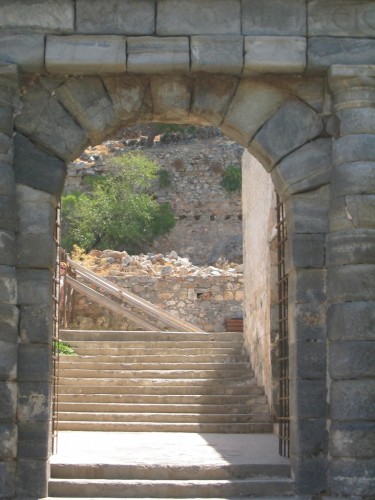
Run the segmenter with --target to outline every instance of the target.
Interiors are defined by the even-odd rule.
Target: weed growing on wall
[[[225,170],[222,177],[221,185],[226,191],[230,193],[237,192],[241,192],[242,182],[242,174],[241,167],[234,165],[229,165]]]

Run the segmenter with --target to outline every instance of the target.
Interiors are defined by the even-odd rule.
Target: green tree
[[[109,248],[123,250],[130,252],[139,252],[144,244],[152,242],[155,236],[166,233],[174,226],[175,220],[171,207],[167,204],[160,205],[150,193],[159,169],[157,164],[140,153],[130,153],[120,157],[112,158],[107,162],[108,167],[108,174],[94,179],[88,184],[89,192],[65,196],[62,201],[63,217],[66,221],[62,243],[69,251],[75,243],[87,251],[93,248],[104,249]]]

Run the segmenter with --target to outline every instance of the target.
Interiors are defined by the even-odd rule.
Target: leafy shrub
[[[63,342],[60,340],[56,341],[55,340],[55,345],[56,349],[59,354],[70,355],[74,355],[75,353],[74,349],[68,344]]]
[[[229,165],[225,170],[222,177],[221,181],[221,185],[226,191],[230,193],[237,192],[241,192],[242,182],[242,174],[241,167],[234,165]]]
[[[157,172],[158,176],[158,183],[160,188],[164,189],[170,187],[172,184],[173,177],[171,173],[164,169],[162,169]]]

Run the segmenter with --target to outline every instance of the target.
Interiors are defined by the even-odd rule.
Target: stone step
[[[225,424],[230,423],[268,423],[272,421],[270,415],[263,414],[232,414],[222,413],[218,414],[184,413],[173,413],[169,412],[167,407],[163,413],[129,413],[87,412],[80,412],[76,411],[70,412],[59,411],[59,422],[70,421],[90,422],[137,423],[195,423]]]
[[[154,363],[160,365],[174,363],[187,363],[191,362],[198,363],[212,363],[216,364],[235,363],[239,362],[248,363],[248,356],[244,353],[235,355],[231,354],[197,354],[193,355],[185,352],[172,355],[168,352],[158,355],[150,354],[132,355],[125,357],[115,352],[109,355],[60,355],[60,362],[83,363],[119,363],[128,361],[132,363],[144,363],[142,364]]]
[[[213,393],[216,388],[246,387],[256,384],[255,378],[243,377],[237,377],[221,379],[196,379],[188,378],[184,379],[162,378],[143,378],[138,376],[130,378],[119,378],[115,377],[111,378],[97,378],[93,377],[89,378],[79,378],[79,385],[82,387],[93,386],[97,387],[118,386],[124,387],[127,386],[137,386],[141,394],[147,386],[156,387],[185,387],[204,388],[211,387]],[[64,386],[77,385],[77,378],[71,378],[60,375],[60,384]]]
[[[207,405],[215,405],[230,406],[234,407],[238,405],[263,405],[267,406],[266,399],[261,388],[255,386],[250,389],[256,388],[259,393],[240,395],[188,395],[190,394],[175,395],[161,394],[163,395],[131,394],[98,394],[94,393],[84,394],[59,394],[59,409],[64,404],[102,404],[100,405],[110,404],[129,405],[134,404],[157,405],[171,404],[178,405],[180,404],[189,406],[196,405],[202,406]]]
[[[292,494],[293,486],[292,481],[287,478],[254,478],[223,480],[162,480],[112,479],[58,479],[52,478],[49,483],[49,496],[79,496],[85,498],[93,497],[138,498],[169,498],[216,497],[235,496],[240,497],[252,495],[269,495]]]
[[[289,464],[277,464],[279,463],[263,464],[202,464],[198,467],[195,465],[177,465],[173,464],[163,465],[156,463],[139,465],[128,463],[97,463],[94,468],[92,463],[73,462],[70,458],[69,463],[51,463],[51,477],[58,479],[67,479],[71,478],[80,479],[135,479],[164,480],[168,479],[181,480],[194,478],[195,480],[230,479],[241,479],[253,477],[290,477],[290,468]]]
[[[132,356],[157,355],[164,356],[165,354],[179,356],[186,354],[187,352],[191,355],[209,355],[213,356],[220,355],[245,355],[244,348],[240,345],[237,347],[198,347],[186,349],[181,347],[166,348],[159,345],[153,348],[149,347],[142,348],[122,347],[116,348],[104,346],[102,347],[93,347],[89,345],[82,345],[78,346],[74,343],[71,343],[72,348],[80,355],[103,356],[103,355]]]
[[[129,341],[133,340],[138,341],[174,341],[179,342],[180,340],[199,341],[235,341],[243,342],[243,334],[237,332],[233,333],[223,332],[198,333],[194,332],[163,332],[139,331],[85,330],[60,330],[60,339],[67,342],[76,340],[79,341],[103,341]]]
[[[232,341],[212,341],[208,340],[186,341],[182,339],[178,341],[137,341],[133,340],[127,341],[109,341],[103,337],[103,339],[99,341],[79,341],[75,340],[68,343],[77,350],[84,348],[96,349],[100,348],[123,349],[155,349],[159,348],[163,350],[180,349],[178,350],[184,349],[189,351],[196,348],[201,349],[216,349],[225,348],[242,349],[243,343],[241,340]]]
[[[98,374],[100,373],[101,378],[110,379],[110,378],[123,379],[128,378],[157,379],[212,379],[247,379],[254,376],[253,371],[241,370],[183,370],[169,370],[165,369],[161,370],[153,370],[149,369],[138,370],[122,369],[110,370],[97,367],[97,369],[77,368],[67,368],[63,366],[59,369],[60,378],[75,378],[81,380],[88,378],[98,378]]]
[[[155,363],[144,363],[146,362],[134,363],[131,358],[127,363],[122,358],[115,362],[100,362],[89,360],[85,357],[79,356],[60,356],[59,369],[65,372],[69,369],[75,369],[79,367],[79,369],[96,370],[169,370],[212,370],[219,371],[241,370],[245,372],[251,373],[251,367],[250,363],[244,362],[235,363],[231,362],[226,363],[224,362],[219,363],[217,362],[206,363],[192,362],[170,363],[161,362]]]
[[[271,433],[273,430],[273,423],[226,423],[222,424],[216,423],[159,423],[155,422],[151,423],[133,422],[101,422],[79,421],[59,421],[59,430],[80,431],[127,432],[174,432],[197,433],[241,434],[256,433]]]
[[[169,412],[174,413],[183,413],[212,414],[224,413],[227,414],[268,414],[268,407],[265,403],[261,404],[215,404],[170,404],[166,403],[160,404],[155,404],[105,403],[100,402],[94,403],[87,403],[71,401],[72,402],[63,402],[59,400],[59,413],[73,412],[120,413],[165,413]]]

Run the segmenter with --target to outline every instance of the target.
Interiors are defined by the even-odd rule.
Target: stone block
[[[4,304],[0,304],[0,340],[3,341],[15,343],[17,342],[18,332],[19,310],[15,305]]]
[[[239,0],[192,0],[183,3],[179,0],[159,0],[157,3],[157,15],[156,32],[158,36],[189,35],[222,35],[241,34],[241,6]]]
[[[358,301],[371,301],[375,300],[375,290],[374,286],[375,280],[375,265],[367,264],[359,264],[357,265],[350,265],[333,267],[328,270],[327,283],[327,296],[331,302]]]
[[[155,76],[151,78],[151,91],[153,103],[154,120],[159,121],[177,123],[186,121],[189,115],[191,95],[190,81],[181,76],[174,76],[174,78],[167,76]]]
[[[44,149],[51,154],[56,156],[61,159],[69,161],[77,158],[85,148],[87,144],[87,137],[85,131],[81,129],[74,119],[62,105],[58,101],[55,96],[50,93],[39,84],[36,84],[29,88],[27,93],[23,100],[23,104],[22,113],[16,116],[15,123],[17,131],[25,135],[36,145]],[[43,114],[39,111],[43,108]]]
[[[51,156],[42,150],[38,148],[28,139],[20,134],[15,137],[15,160],[14,164],[17,183],[23,185],[33,188],[39,191],[44,191],[53,195],[57,198],[61,195],[64,185],[66,173],[66,168],[65,163],[55,157]]]
[[[15,498],[15,489],[16,467],[16,461],[0,461],[0,490],[3,498]]]
[[[126,37],[118,35],[74,35],[61,37],[50,35],[47,39],[46,43],[45,64],[47,72],[53,74],[86,75],[91,75],[115,73],[124,73],[126,70]]]
[[[115,115],[112,103],[105,88],[101,79],[96,77],[87,77],[83,78],[71,78],[56,91],[56,95],[65,108],[73,115],[76,120],[86,131],[91,141],[95,143],[99,142],[106,136],[112,132],[115,125],[114,120]]]
[[[331,492],[336,495],[353,498],[365,498],[372,499],[375,489],[375,460],[373,459],[335,459],[330,461],[330,472],[329,483]]]
[[[351,341],[338,341],[330,343],[329,352],[329,371],[333,379],[350,379],[370,377],[375,377],[375,344],[372,340],[367,341],[361,340],[353,340]]]
[[[161,73],[180,72],[185,73],[189,72],[190,64],[189,41],[188,37],[166,37],[162,38],[145,36],[143,37],[129,37],[127,41],[128,55],[127,67],[129,73],[148,73],[146,74]]]
[[[51,345],[45,344],[40,345],[38,344],[28,344],[20,343],[18,350],[18,380],[27,382],[34,381],[40,382],[41,381],[49,381],[51,377],[52,353]]]
[[[362,162],[373,161],[375,154],[375,142],[373,134],[354,134],[337,138],[333,143],[333,159],[334,165],[338,165],[351,162]]]
[[[271,174],[273,182],[277,191],[282,198],[288,197],[288,195],[312,190],[328,184],[331,176],[332,164],[331,153],[332,143],[330,139],[318,139],[307,144],[289,155],[283,160],[272,170]]]
[[[345,196],[346,210],[355,227],[362,228],[375,228],[375,195],[366,195],[349,195]]]
[[[192,36],[190,41],[191,55],[191,68],[192,72],[202,72],[237,75],[242,73],[244,60],[243,49],[243,37],[227,35],[219,36],[205,36]]]
[[[242,79],[226,114],[222,127],[223,133],[235,140],[246,148],[255,134],[264,124],[277,110],[285,99],[284,92],[280,89],[267,84],[257,82],[249,79]]]
[[[48,421],[49,417],[51,387],[49,382],[19,382],[18,385],[19,389],[18,394],[18,408],[17,413],[19,422],[26,420],[27,421],[39,421],[43,422]]]
[[[332,420],[343,421],[371,421],[375,419],[375,379],[364,379],[358,380],[333,380],[331,383],[331,395],[330,400],[331,416]]]
[[[290,73],[295,74],[302,73],[306,66],[306,37],[278,36],[247,36],[245,39],[245,51],[244,74],[249,76],[266,73],[279,74],[286,74]]]
[[[17,467],[17,478],[16,489],[18,498],[44,498],[48,496],[47,488],[49,476],[49,468],[47,460],[35,460],[31,459],[29,460],[24,459],[18,460]]]
[[[4,195],[7,196],[14,196],[15,192],[15,179],[13,167],[9,165],[2,164],[0,167],[0,196]]]
[[[327,321],[329,336],[330,340],[375,340],[375,302],[343,302],[345,303],[334,304],[329,307],[327,313]]]
[[[328,445],[328,433],[326,429],[326,419],[300,419],[291,425],[291,455],[295,457],[318,456],[326,453]]]
[[[314,340],[310,341],[301,341],[289,344],[290,365],[292,373],[295,373],[298,379],[317,380],[324,379],[326,375],[327,363],[327,349],[325,341],[317,341]]]
[[[14,268],[10,266],[0,265],[0,303],[7,304],[17,304],[17,285],[16,272]]]
[[[14,196],[10,196],[0,195],[0,228],[6,230],[14,231],[16,228],[16,201]]]
[[[14,424],[0,424],[0,457],[3,459],[8,459],[15,458],[17,453],[17,426]],[[0,489],[1,492],[4,491]],[[1,478],[1,472],[0,475]]]
[[[103,83],[113,104],[114,111],[116,115],[116,124],[119,121],[126,123],[131,120],[135,120],[138,118],[143,105],[143,101],[149,80],[145,77],[140,77],[126,75],[120,76],[103,77]]]
[[[12,149],[12,145],[13,143],[12,138],[5,134],[1,132],[0,133],[0,153],[3,154],[8,154]]]
[[[325,265],[325,245],[326,235],[323,233],[318,234],[306,233],[307,234],[299,233],[289,234],[286,243],[286,272],[293,268],[323,268]]]
[[[199,76],[194,79],[191,112],[190,119],[199,125],[204,126],[220,126],[226,112],[238,85],[238,78],[227,76],[216,76],[204,75],[204,77]]]
[[[291,303],[288,307],[289,321],[289,341],[293,343],[305,341],[321,341],[326,339],[326,326],[325,322],[326,318],[325,307],[324,305],[306,303],[298,304]]]
[[[326,233],[328,229],[329,191],[329,186],[324,186],[316,190],[309,192],[294,195],[288,198],[285,203],[287,226],[288,232],[293,233]]]
[[[23,185],[17,185],[17,195],[21,189],[28,189],[37,193],[51,197],[51,203],[42,201],[40,202],[27,202],[20,200],[20,196],[18,196],[18,225],[20,233],[35,234],[53,235],[56,222],[56,209],[54,205],[55,198],[42,191],[38,191]],[[42,195],[40,199],[44,198]]]
[[[34,234],[22,233],[17,235],[16,239],[17,243],[17,268],[54,269],[56,262],[56,246],[53,238],[53,234]]]
[[[306,3],[302,0],[242,0],[242,34],[247,35],[299,36],[298,35],[302,36],[306,35]]]
[[[328,266],[337,266],[355,264],[375,264],[375,229],[352,229],[354,230],[340,231],[327,235],[327,262]]]
[[[319,76],[311,76],[307,78],[299,77],[294,79],[289,83],[291,91],[294,95],[305,102],[317,112],[322,114],[324,106],[324,100],[327,94],[325,92],[325,82],[323,78]]]
[[[21,71],[31,73],[44,73],[44,34],[29,34],[25,35],[17,34],[2,34],[0,37],[0,60],[5,62],[17,64]]]
[[[375,37],[375,31],[374,21],[375,14],[375,8],[372,0],[362,0],[360,1],[352,0],[341,2],[328,2],[324,0],[314,0],[309,2],[308,7],[308,36],[328,36]]]
[[[13,342],[0,341],[0,380],[14,380],[17,375],[17,344]]]
[[[49,421],[42,422],[28,421],[23,421],[19,423],[18,430],[18,458],[23,459],[48,459],[51,454],[51,422]]]
[[[340,136],[355,134],[375,134],[375,108],[366,107],[360,107],[358,108],[352,108],[339,110],[337,114],[339,121],[339,132]]]
[[[375,64],[375,39],[369,39],[341,38],[319,37],[310,37],[307,42],[307,70],[310,72],[326,72],[328,68],[334,64],[349,65]]]
[[[21,269],[17,270],[18,292],[19,290],[18,302],[19,305],[50,305],[52,301],[52,273],[47,270]]]
[[[107,0],[103,4],[102,0],[78,0],[76,6],[76,30],[80,33],[142,35],[150,35],[154,33],[155,29],[155,9],[154,0]]]
[[[74,30],[74,4],[73,0],[59,0],[58,4],[53,0],[30,0],[26,2],[19,0],[2,0],[0,7],[1,28],[19,29],[24,28],[37,30],[47,32],[70,32]]]
[[[323,455],[315,457],[291,457],[291,465],[295,475],[295,487],[297,495],[306,495],[319,494],[327,489],[327,479],[328,463],[327,458]]]
[[[0,265],[14,266],[16,262],[15,257],[16,248],[15,243],[15,237],[14,233],[10,231],[0,230]]]
[[[35,306],[22,306],[20,312],[20,334],[21,342],[28,343],[32,343],[51,344],[52,340],[52,308],[49,306],[42,306],[39,305]]]
[[[17,383],[9,381],[0,381],[0,395],[1,407],[0,422],[10,423],[14,423],[16,420],[17,398]]]
[[[290,379],[290,409],[292,417],[298,419],[323,419],[326,417],[327,411],[326,395],[327,391],[325,378],[322,380],[300,380]]]
[[[290,271],[288,280],[289,294],[289,301],[297,303],[301,303],[320,304],[324,302],[326,297],[326,271],[319,269],[308,269],[298,268]]]
[[[333,193],[340,193],[341,195],[368,194],[375,194],[375,177],[373,174],[375,167],[375,162],[362,162],[358,161],[358,162],[347,163],[339,165],[339,167],[334,169],[331,181],[331,188]]]
[[[333,457],[360,458],[372,458],[374,453],[375,445],[375,422],[361,422],[359,423],[336,423],[331,426],[330,431],[330,452]]]
[[[5,134],[9,136],[12,136],[13,130],[13,121],[14,111],[13,107],[5,105],[0,105],[0,132]],[[0,50],[0,58],[1,56],[1,48]],[[0,39],[1,41],[1,36]]]
[[[323,123],[321,118],[315,111],[305,104],[300,101],[294,100],[285,103],[267,122],[256,135],[249,148],[249,151],[262,162],[267,171],[271,171],[275,165],[283,158],[308,142],[318,137],[323,130]]]

